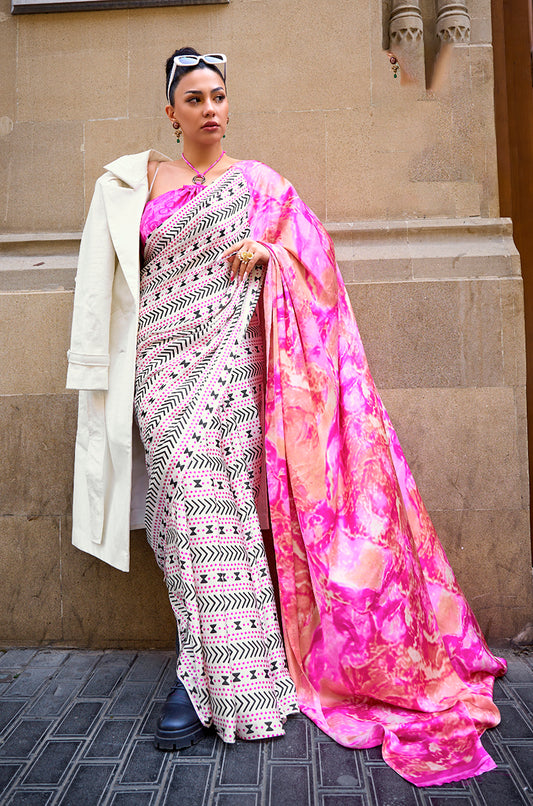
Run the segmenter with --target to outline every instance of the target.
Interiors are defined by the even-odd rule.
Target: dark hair
[[[177,65],[171,85],[168,89],[168,100],[172,106],[174,102],[174,94],[177,86],[182,77],[193,70],[202,69],[208,69],[217,73],[225,84],[223,75],[219,69],[214,65],[207,64],[201,60],[197,65],[185,66]],[[167,90],[168,84],[174,64],[174,57],[184,55],[192,55],[199,56],[198,51],[191,47],[184,47],[175,51],[166,61],[166,76],[165,93]]]

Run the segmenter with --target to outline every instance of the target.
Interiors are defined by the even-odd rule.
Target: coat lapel
[[[138,154],[122,157],[104,167],[113,175],[103,186],[103,193],[109,230],[117,257],[136,303],[139,298],[139,267],[140,261],[139,230],[141,217],[148,195],[147,166],[150,159],[165,161],[169,158],[153,149]]]

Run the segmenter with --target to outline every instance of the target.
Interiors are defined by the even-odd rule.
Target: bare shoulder
[[[148,161],[147,171],[147,175],[149,184],[150,184],[152,180],[157,169],[157,167],[160,163],[158,161],[154,160],[149,160],[151,161]]]

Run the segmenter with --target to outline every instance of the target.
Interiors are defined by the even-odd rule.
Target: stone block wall
[[[526,447],[524,344],[521,277],[508,221],[498,219],[456,220],[436,219],[427,221],[365,222],[329,225],[366,348],[371,368],[431,515],[460,582],[490,640],[504,640],[517,633],[532,613],[529,541],[529,507]],[[102,647],[172,647],[174,627],[163,581],[142,531],[132,533],[132,571],[125,575],[70,546],[70,517],[76,395],[64,390],[72,299],[76,237],[35,243],[6,239],[0,257],[0,319],[5,329],[5,349],[0,356],[0,449],[4,468],[0,480],[0,565],[5,569],[0,594],[0,644],[51,644]]]
[[[221,51],[227,53],[230,120],[225,147],[231,155],[262,160],[288,176],[320,219],[331,221],[498,215],[489,0],[469,0],[472,29],[470,44],[455,48],[448,78],[440,94],[427,93],[424,83],[404,84],[393,76],[387,54],[382,48],[382,3],[359,0],[314,0],[312,25],[307,0],[232,0],[227,4],[108,11],[9,16],[9,0],[0,0],[0,229],[5,232],[67,232],[81,229],[96,179],[105,164],[117,156],[154,147],[173,157],[179,154],[169,121],[165,118],[164,60],[176,47],[190,43],[202,52]],[[251,58],[243,42],[260,42],[260,52]]]
[[[337,229],[337,249],[373,374],[400,439],[423,498],[460,583],[486,634],[493,640],[509,638],[532,617],[529,533],[529,502],[522,280],[508,220],[458,220],[391,222],[387,231],[370,231],[367,222],[351,229]]]
[[[508,222],[499,219],[493,93],[490,0],[469,0],[471,42],[454,48],[447,77],[437,94],[428,90],[436,43],[421,43],[425,74],[415,84],[394,78],[382,40],[386,3],[357,0],[314,0],[312,25],[306,0],[234,0],[223,4],[11,17],[8,0],[0,0],[0,315],[3,349],[0,355],[0,561],[3,571],[0,593],[0,644],[161,647],[173,645],[173,622],[161,576],[141,531],[133,535],[132,570],[128,576],[78,552],[70,546],[70,515],[76,396],[64,390],[76,252],[94,184],[105,163],[121,154],[153,147],[178,157],[172,130],[164,114],[164,59],[178,46],[191,43],[202,52],[227,52],[231,121],[224,147],[233,157],[261,159],[288,177],[332,233],[373,372],[424,497],[460,581],[491,640],[508,639],[533,617],[528,509],[523,318],[520,270]],[[423,19],[434,14],[434,2],[421,1]],[[249,41],[261,45],[250,55]]]

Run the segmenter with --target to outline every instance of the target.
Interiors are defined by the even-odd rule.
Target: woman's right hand
[[[270,257],[270,251],[261,243],[253,240],[245,239],[225,250],[222,257],[231,263],[231,274],[230,278],[232,282],[237,275],[240,283],[246,274],[250,274],[254,267],[258,265],[265,266],[268,264]]]

